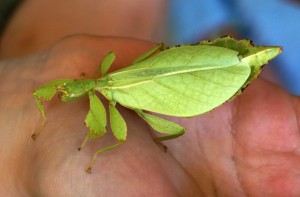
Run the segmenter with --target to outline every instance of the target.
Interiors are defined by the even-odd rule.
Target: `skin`
[[[57,97],[46,105],[47,123],[43,132],[35,142],[31,138],[31,134],[40,127],[42,121],[32,96],[33,89],[55,78],[82,78],[93,74],[101,59],[111,50],[115,51],[117,59],[111,70],[127,66],[132,60],[143,52],[153,47],[154,43],[131,39],[78,35],[60,39],[52,46],[44,45],[28,51],[7,52],[12,59],[3,59],[0,63],[0,121],[1,125],[0,152],[0,196],[238,196],[300,196],[300,158],[299,147],[300,143],[299,128],[300,102],[299,97],[291,96],[279,87],[261,79],[256,80],[237,98],[206,114],[192,118],[168,118],[186,127],[186,134],[177,139],[164,142],[169,151],[164,152],[160,146],[153,142],[153,133],[144,121],[131,111],[118,107],[128,126],[128,136],[125,144],[100,156],[95,164],[91,175],[84,171],[94,151],[116,142],[110,131],[101,140],[89,140],[86,146],[79,152],[77,150],[87,131],[83,123],[88,107],[88,99],[84,98],[70,103],[61,103]],[[32,55],[16,58],[21,54],[30,54]],[[44,48],[43,52],[32,53]],[[6,47],[2,47],[3,55]]]

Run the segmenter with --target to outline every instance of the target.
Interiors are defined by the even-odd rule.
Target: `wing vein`
[[[195,99],[190,99],[192,98],[188,97],[185,95],[181,93],[176,90],[164,85],[165,84],[162,84],[156,81],[152,81],[157,84],[157,85],[169,90],[170,91],[171,91],[176,94],[182,97],[184,97],[184,98],[194,102],[199,103],[199,101]]]

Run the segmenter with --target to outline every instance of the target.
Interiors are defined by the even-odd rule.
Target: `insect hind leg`
[[[145,113],[141,110],[135,110],[136,113],[142,118],[155,130],[160,133],[165,134],[165,136],[155,138],[154,141],[158,143],[160,145],[166,150],[166,146],[165,146],[160,142],[163,141],[173,139],[178,137],[184,134],[185,133],[185,129],[179,125],[172,122],[156,116],[149,114]]]

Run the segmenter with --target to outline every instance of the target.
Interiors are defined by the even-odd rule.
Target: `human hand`
[[[117,142],[109,131],[101,139],[89,140],[86,146],[78,153],[77,148],[81,143],[88,129],[82,124],[88,110],[88,101],[86,97],[70,103],[63,103],[57,98],[45,104],[47,120],[44,130],[34,142],[30,135],[41,126],[41,119],[33,99],[32,90],[51,80],[62,78],[81,78],[84,72],[86,77],[92,75],[102,58],[111,50],[115,51],[117,59],[112,68],[117,69],[128,65],[134,58],[155,45],[142,41],[125,39],[84,36],[75,36],[61,40],[51,48],[39,54],[13,60],[2,61],[0,65],[0,86],[1,90],[0,105],[1,109],[0,118],[2,125],[1,133],[0,194],[8,196],[156,196],[275,196],[298,196],[300,191],[297,186],[300,179],[296,176],[300,170],[298,114],[300,110],[299,98],[292,97],[276,86],[259,79],[255,80],[242,95],[207,114],[191,118],[170,118],[186,128],[186,134],[182,137],[164,142],[169,149],[165,153],[153,140],[152,132],[146,123],[129,110],[122,108],[120,110],[127,123],[128,131],[127,141],[117,148],[99,155],[90,175],[84,171],[95,151]]]

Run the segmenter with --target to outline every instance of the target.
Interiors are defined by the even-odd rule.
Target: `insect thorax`
[[[62,86],[58,87],[59,94],[62,101],[66,102],[74,100],[82,96],[88,94],[86,93],[93,89],[94,89],[96,85],[96,81],[94,80],[87,79],[85,80],[75,80],[71,82],[67,83]]]

